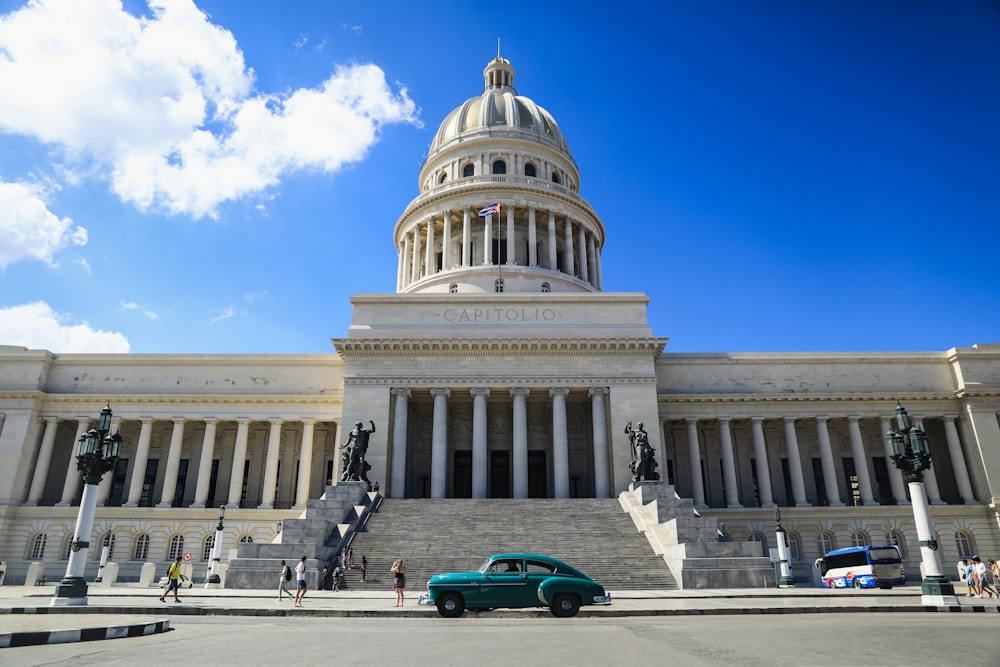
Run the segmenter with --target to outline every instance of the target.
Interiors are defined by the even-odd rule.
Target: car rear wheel
[[[861,589],[862,587],[860,579],[854,579],[853,581],[853,585],[855,589]]]
[[[551,613],[557,617],[573,617],[577,615],[580,605],[579,600],[576,595],[568,594],[557,594],[554,598],[552,606],[550,608]]]
[[[441,595],[437,601],[437,609],[440,616],[447,618],[456,618],[462,615],[465,609],[465,604],[464,599],[460,594],[452,592],[448,592]]]

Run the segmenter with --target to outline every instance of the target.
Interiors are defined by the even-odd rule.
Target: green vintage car
[[[467,609],[471,611],[486,611],[497,608],[548,607],[553,615],[560,617],[574,617],[582,605],[611,604],[611,597],[600,584],[578,570],[554,558],[543,555],[523,553],[505,553],[489,556],[477,571],[435,574],[430,578],[426,595],[420,595],[419,603],[423,605],[436,605],[439,615],[448,618],[458,617]]]

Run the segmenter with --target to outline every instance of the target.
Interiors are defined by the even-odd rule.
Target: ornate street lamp
[[[217,588],[221,587],[221,578],[219,573],[220,565],[224,526],[223,522],[225,510],[225,505],[219,506],[219,517],[213,544],[208,576],[205,584],[205,588]]]
[[[109,405],[102,410],[96,427],[81,436],[78,445],[77,467],[81,472],[85,484],[79,510],[73,539],[70,544],[71,550],[65,576],[58,585],[50,606],[83,606],[88,604],[87,595],[88,588],[83,575],[90,543],[100,483],[103,475],[116,465],[121,447],[120,432],[110,436],[112,413]]]
[[[781,524],[780,509],[775,506],[776,536],[780,572],[780,576],[778,584],[779,587],[795,587],[795,579],[791,576],[789,562],[789,548],[786,531]]]
[[[931,456],[927,436],[922,430],[911,424],[905,409],[898,402],[896,410],[897,430],[890,430],[885,437],[894,464],[902,473],[908,484],[923,565],[922,604],[937,606],[959,604],[952,583],[943,576],[937,542],[934,536],[934,526],[922,477],[923,471],[931,468]]]

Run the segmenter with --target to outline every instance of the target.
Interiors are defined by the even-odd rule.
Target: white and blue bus
[[[824,588],[873,588],[890,589],[895,585],[902,585],[906,584],[905,573],[898,549],[890,544],[880,546],[862,546],[839,549],[830,552],[815,562],[821,571]]]

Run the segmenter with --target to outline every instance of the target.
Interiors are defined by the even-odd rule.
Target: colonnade
[[[770,458],[783,454],[787,459],[788,504],[800,507],[812,505],[807,495],[799,438],[800,428],[809,428],[805,423],[811,421],[820,460],[821,476],[816,481],[816,486],[823,485],[828,506],[843,506],[855,498],[846,498],[838,481],[829,423],[833,419],[846,421],[850,455],[853,459],[857,485],[856,493],[862,505],[878,504],[872,473],[872,458],[884,456],[893,500],[897,505],[909,504],[902,474],[891,464],[891,452],[885,442],[877,452],[869,451],[866,447],[861,428],[862,416],[838,417],[818,416],[810,419],[791,417],[772,418],[754,417],[739,420],[742,427],[749,426],[756,486],[756,502],[763,507],[776,506],[772,484]],[[733,419],[729,417],[697,418],[684,418],[689,464],[690,493],[696,505],[703,508],[708,506],[703,464],[708,458],[705,453],[704,429],[718,430],[718,447],[720,454],[724,503],[727,508],[743,508],[738,480],[738,466],[733,434]],[[948,458],[954,475],[957,492],[961,503],[976,503],[970,475],[956,422],[958,415],[944,415],[939,418],[944,430]],[[937,448],[938,454],[923,476],[930,503],[939,505],[942,501],[934,460],[940,460],[942,448]],[[767,441],[764,423],[780,421],[784,439],[784,453]],[[880,435],[891,430],[892,416],[877,417]],[[917,426],[923,428],[924,417],[913,419]]]
[[[411,284],[443,271],[499,263],[499,258],[493,256],[493,240],[500,236],[505,242],[506,264],[545,268],[576,277],[598,290],[602,289],[602,274],[600,258],[600,238],[584,223],[561,214],[534,206],[516,207],[501,200],[501,212],[495,221],[493,215],[480,219],[472,206],[465,206],[459,211],[445,210],[428,216],[415,222],[402,232],[397,280],[397,291],[403,291]],[[547,218],[547,227],[540,232],[538,228],[543,218]],[[526,241],[526,255],[523,250]]]
[[[552,387],[544,390],[551,401],[551,446],[553,498],[570,498],[569,443],[566,400],[571,390],[567,387]],[[430,389],[433,402],[431,445],[430,494],[433,499],[447,497],[448,451],[448,412],[453,390],[444,386]],[[529,395],[538,390],[526,387],[514,387],[507,390],[511,398],[512,442],[512,497],[528,498],[528,435],[527,402]],[[411,438],[408,427],[409,402],[414,392],[405,386],[392,389],[394,421],[388,495],[395,498],[406,497],[407,456]],[[467,390],[472,399],[472,498],[486,498],[488,494],[487,410],[491,389],[487,387],[474,387]],[[594,489],[596,497],[609,497],[611,493],[606,397],[609,392],[608,387],[590,387],[587,392],[592,408]]]
[[[139,425],[139,431],[134,450],[121,452],[123,457],[130,456],[130,475],[126,493],[121,498],[122,506],[129,507],[152,504],[159,508],[177,506],[178,478],[186,427],[193,423],[204,427],[197,463],[196,486],[191,507],[204,508],[210,503],[209,494],[214,460],[219,460],[216,455],[219,418],[155,420],[151,418],[139,418]],[[65,470],[63,486],[56,506],[69,506],[78,500],[81,478],[77,465],[76,443],[92,426],[92,419],[82,417],[71,419],[46,417],[40,444],[25,505],[36,505],[46,500],[43,496],[51,472]],[[256,420],[240,418],[226,421],[237,425],[227,492],[221,499],[217,489],[214,504],[238,504],[243,498],[250,427],[252,423],[264,422],[269,425],[259,508],[275,509],[282,444],[282,426],[288,422],[282,419]],[[294,493],[294,507],[304,507],[309,497],[314,461],[315,419],[297,419],[292,423],[301,425],[296,487]],[[155,422],[172,421],[170,436],[159,499],[143,498],[146,471],[150,453]],[[77,421],[76,434],[66,461],[54,460],[57,431],[62,421]],[[98,502],[103,505],[109,500],[115,476],[113,472],[104,476],[99,487]],[[117,417],[112,423],[112,432],[120,430],[123,420]]]

